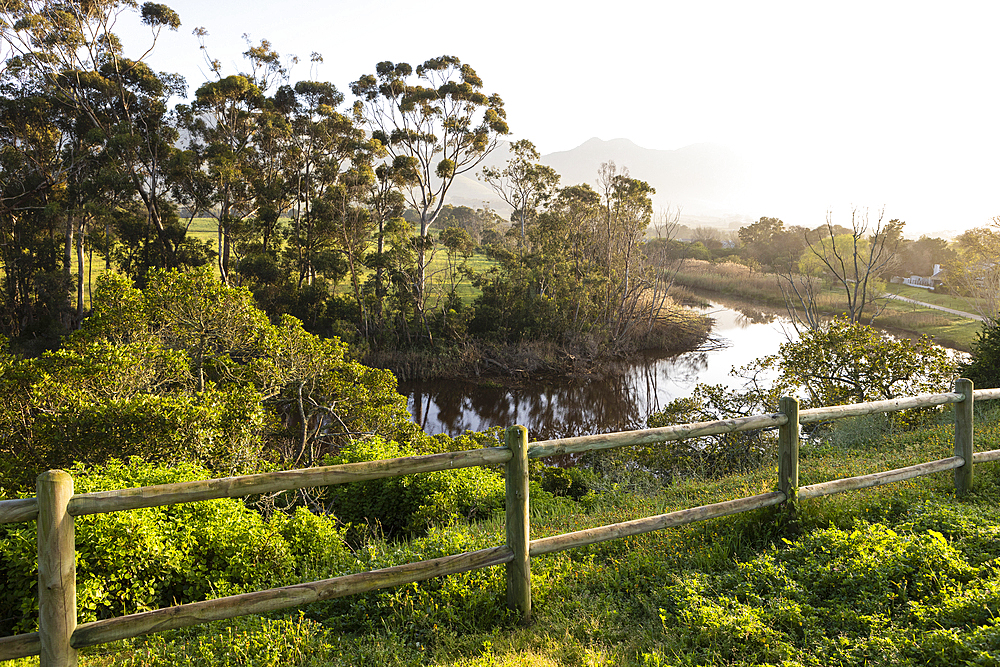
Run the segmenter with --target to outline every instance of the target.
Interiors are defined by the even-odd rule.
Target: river
[[[713,336],[720,344],[718,349],[665,358],[648,357],[622,366],[622,372],[612,380],[595,380],[584,382],[538,383],[513,389],[450,381],[400,383],[400,391],[407,396],[410,413],[427,433],[457,435],[467,430],[483,430],[492,426],[525,425],[532,440],[643,428],[648,416],[676,398],[689,396],[697,383],[720,384],[735,388],[741,387],[743,382],[729,375],[730,368],[744,365],[757,358],[774,353],[793,331],[787,318],[749,306],[713,302],[701,311],[714,319]]]

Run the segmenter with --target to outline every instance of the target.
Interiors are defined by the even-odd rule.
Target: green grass
[[[900,284],[891,284],[886,287],[889,292],[920,301],[957,310],[976,314],[974,305],[968,300],[961,297],[952,295]]]
[[[438,247],[428,266],[427,272],[431,279],[430,283],[432,291],[431,303],[435,303],[444,290],[450,287],[445,282],[447,264],[446,253],[443,248]],[[215,218],[194,218],[188,230],[188,237],[201,242],[209,242],[215,247],[218,240],[218,227]],[[482,292],[464,277],[457,282],[456,290],[465,305],[470,305]],[[88,273],[92,273],[91,278],[94,281],[107,270],[105,260],[95,252],[93,259],[93,267],[85,258],[84,280],[87,280]],[[478,251],[468,261],[469,266],[477,273],[484,273],[494,266],[494,262]],[[337,294],[351,294],[350,276],[346,276],[336,287]],[[85,304],[88,308],[90,303],[89,293],[85,284]],[[362,273],[362,281],[368,274]]]
[[[977,465],[975,491],[963,500],[954,498],[952,475],[944,473],[877,488],[802,502],[795,513],[771,508],[532,559],[534,623],[525,629],[504,608],[504,568],[492,568],[314,605],[291,614],[240,619],[126,641],[83,654],[80,665],[121,666],[158,665],[446,665],[459,667],[621,665],[997,665],[1000,657],[1000,477],[996,464]],[[800,482],[804,484],[892,468],[950,455],[953,427],[946,409],[915,430],[898,430],[887,420],[868,417],[845,422],[832,436],[802,442]],[[654,492],[630,494],[621,483],[578,502],[536,497],[532,507],[532,537],[539,537],[772,490],[776,478],[773,462],[761,470],[719,479],[686,479]],[[407,543],[370,542],[356,557],[381,566],[503,543],[503,522],[500,516],[480,523],[452,525]],[[1000,406],[977,407],[977,450],[1000,448]]]

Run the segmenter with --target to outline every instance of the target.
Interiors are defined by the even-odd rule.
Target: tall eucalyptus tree
[[[417,314],[425,331],[430,332],[423,312],[429,253],[433,242],[429,233],[443,206],[446,194],[457,176],[473,170],[497,145],[498,139],[509,132],[502,100],[497,94],[489,95],[482,92],[483,82],[473,69],[452,55],[429,59],[415,69],[406,63],[380,62],[375,75],[367,74],[352,84],[352,91],[359,99],[355,106],[356,114],[368,123],[374,137],[385,147],[410,205],[418,212],[420,228],[417,242],[417,271],[413,291]]]

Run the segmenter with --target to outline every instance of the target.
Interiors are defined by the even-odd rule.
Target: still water
[[[529,430],[529,437],[533,440],[642,428],[648,416],[676,398],[689,396],[697,383],[720,384],[739,389],[744,381],[729,375],[730,368],[742,366],[762,356],[776,353],[780,345],[794,332],[787,319],[776,314],[713,303],[702,311],[714,319],[713,335],[720,345],[718,349],[666,358],[649,357],[622,366],[622,372],[612,379],[583,382],[540,383],[514,389],[487,387],[454,381],[400,383],[400,391],[407,396],[410,413],[427,433],[461,434],[466,430],[483,430],[492,426],[525,425]]]

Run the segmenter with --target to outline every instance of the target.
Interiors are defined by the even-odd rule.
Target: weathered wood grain
[[[779,411],[787,416],[787,423],[779,428],[779,489],[788,500],[793,500],[798,486],[799,472],[799,404],[797,399],[793,397],[782,397],[779,401]]]
[[[25,499],[0,500],[0,524],[5,523],[13,523],[24,522],[36,519],[38,515],[38,506],[36,498],[23,498]]]
[[[72,637],[72,645],[77,648],[239,616],[264,613],[369,591],[507,563],[514,557],[508,546],[499,546],[481,550],[324,580],[177,606],[79,625]]]
[[[67,511],[68,504],[73,495],[73,479],[66,471],[50,470],[39,475],[35,484],[39,510],[37,524],[40,667],[75,667],[78,658],[76,649],[70,646],[70,639],[76,627],[77,618],[76,597],[75,530],[73,518]]]
[[[963,458],[965,464],[955,469],[954,478],[957,496],[964,496],[972,489],[974,480],[974,388],[972,380],[961,378],[956,380],[956,393],[962,394],[966,399],[960,403],[956,404],[955,411],[954,440],[954,456]]]
[[[507,544],[512,550],[513,558],[506,566],[507,584],[507,603],[509,608],[520,613],[522,625],[530,623],[531,615],[531,574],[529,548],[530,531],[529,508],[529,478],[527,448],[528,444],[528,432],[524,426],[514,426],[507,429],[505,443],[514,455],[507,464],[505,480],[506,496],[506,523],[505,527]]]
[[[529,458],[539,458],[559,454],[576,453],[628,446],[650,444],[667,441],[693,438],[704,436],[782,426],[787,422],[786,416],[778,413],[758,415],[728,420],[721,420],[669,426],[657,428],[534,442],[529,445],[528,452]]]
[[[750,497],[722,502],[645,518],[578,531],[534,540],[530,544],[530,553],[532,557],[619,538],[650,532],[665,528],[678,526],[697,521],[749,511],[775,505],[785,501],[786,497],[782,492],[771,492]]]
[[[798,491],[798,499],[803,500],[839,493],[846,491],[868,488],[901,481],[925,475],[953,469],[962,465],[965,461],[960,456],[948,458],[907,467],[860,476],[829,481],[800,487]]]
[[[77,516],[224,498],[230,498],[288,490],[363,481],[410,474],[506,463],[510,458],[511,452],[505,447],[496,447],[399,458],[234,477],[177,483],[75,495],[70,503],[70,514]]]
[[[0,638],[0,661],[11,660],[40,654],[41,644],[38,631],[32,633],[9,636]]]
[[[952,403],[958,403],[964,400],[964,395],[952,392],[932,394],[855,404],[814,408],[801,410],[799,414],[800,423],[810,423],[883,412],[891,412],[920,407],[928,407]]]
[[[974,452],[974,463],[982,463],[987,462],[1000,461],[1000,450],[991,450],[983,452]]]
[[[1000,399],[1000,388],[989,388],[985,389],[980,389],[974,390],[974,394],[975,400],[985,400]]]

